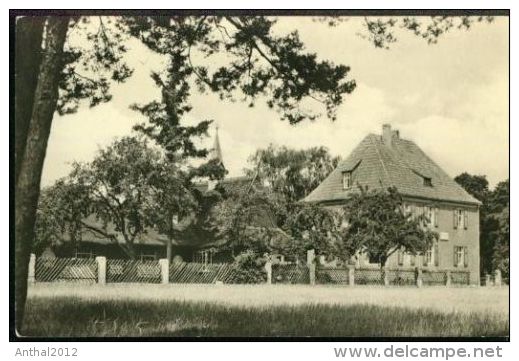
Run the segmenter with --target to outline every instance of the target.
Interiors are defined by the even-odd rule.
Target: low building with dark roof
[[[170,246],[172,256],[185,261],[220,262],[232,261],[232,254],[227,251],[218,251],[225,243],[221,240],[216,238],[214,234],[198,225],[194,215],[178,221],[183,231],[183,239],[175,239],[170,243],[167,236],[159,233],[149,226],[133,243],[132,248],[137,259],[145,260],[166,258]],[[91,258],[99,256],[115,259],[129,258],[129,254],[125,249],[125,241],[120,232],[116,231],[114,224],[105,224],[93,214],[81,221],[83,225],[73,241],[69,233],[64,232],[62,236],[62,242],[55,247],[45,249],[42,255],[48,258],[56,256],[60,257]],[[253,177],[241,176],[237,177],[228,177],[218,181],[202,181],[194,184],[194,190],[204,194],[215,191],[216,188],[227,196],[239,197],[244,194],[249,192],[253,186],[262,187]],[[249,228],[267,228],[278,237],[286,238],[290,237],[277,227],[274,215],[268,208],[260,205],[251,210],[252,214]],[[210,159],[217,159],[223,165],[222,152],[217,131],[214,144],[210,154]]]
[[[426,213],[430,221],[430,227],[440,234],[439,240],[426,255],[416,256],[395,252],[386,263],[391,268],[409,268],[419,266],[425,269],[460,270],[469,271],[471,284],[479,284],[480,272],[479,233],[479,210],[480,202],[469,194],[444,171],[412,141],[401,137],[398,130],[391,130],[391,125],[383,125],[382,135],[368,134],[322,183],[307,196],[303,201],[315,203],[330,207],[336,207],[345,203],[353,192],[359,192],[359,185],[373,189],[385,189],[395,186],[404,199],[407,209],[414,213]],[[361,255],[358,262],[362,266],[378,266],[377,261]]]

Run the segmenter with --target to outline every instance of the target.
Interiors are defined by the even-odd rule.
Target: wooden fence
[[[424,269],[417,270],[409,269],[393,269],[341,267],[335,268],[318,268],[316,270],[316,283],[321,284],[367,285],[390,286],[409,286],[464,285],[470,285],[470,271],[465,271],[430,270]]]
[[[272,267],[272,283],[297,284],[309,284],[310,280],[310,274],[309,269],[306,265],[296,264],[273,264]]]
[[[108,259],[106,265],[107,265],[106,272],[106,283],[161,283],[161,269],[158,261],[154,260],[146,261],[134,260]]]
[[[193,283],[208,284],[221,283],[228,284],[249,282],[243,273],[230,263],[215,264],[193,263],[169,263],[166,259],[150,261],[107,259],[103,257],[92,259],[62,258],[37,258],[32,254],[29,266],[29,282],[72,282],[95,283]],[[343,285],[414,286],[435,286],[470,285],[470,272],[462,270],[393,269],[343,267],[327,268],[317,266],[313,263],[283,264],[269,264],[265,268],[267,283],[282,284],[328,284]],[[501,286],[501,281],[493,283]]]
[[[236,279],[236,271],[232,264],[227,263],[217,264],[191,263],[174,263],[169,266],[169,283],[194,283],[209,284],[218,282],[227,283],[235,283]]]
[[[321,284],[335,284],[348,285],[350,282],[350,271],[347,267],[342,268],[341,267],[337,268],[316,268],[316,283]]]
[[[39,258],[35,260],[34,271],[34,278],[36,282],[72,282],[95,283],[97,282],[97,276],[98,272],[97,267],[97,262],[93,259],[56,258],[52,259],[44,258]]]

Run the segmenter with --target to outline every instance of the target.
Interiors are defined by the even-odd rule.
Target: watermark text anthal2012
[[[40,348],[36,347],[25,348],[17,347],[15,353],[15,357],[19,356],[22,357],[78,357],[78,352],[77,348],[71,347],[72,348],[64,347],[44,347]]]

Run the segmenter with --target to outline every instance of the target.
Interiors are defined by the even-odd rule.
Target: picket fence
[[[98,257],[94,259],[70,258],[37,258],[32,254],[29,269],[29,279],[30,283],[39,282],[68,282],[91,283],[194,283],[207,284],[222,283],[226,284],[243,283],[239,270],[229,263],[215,264],[193,263],[173,263],[169,264],[167,260],[152,260],[148,261],[109,259]],[[469,271],[441,270],[382,269],[345,267],[325,268],[312,264],[308,265],[304,264],[270,264],[266,268],[267,282],[277,284],[365,285],[406,286],[423,286],[468,285],[470,281]]]

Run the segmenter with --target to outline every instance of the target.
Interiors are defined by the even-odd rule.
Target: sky
[[[357,87],[351,95],[345,95],[343,103],[337,110],[337,119],[334,123],[324,116],[314,121],[306,121],[294,126],[280,120],[280,115],[267,107],[260,98],[253,109],[242,103],[223,101],[214,95],[193,93],[191,100],[193,108],[186,121],[213,119],[219,126],[219,135],[225,165],[231,177],[242,175],[250,155],[258,149],[267,147],[270,143],[301,149],[313,146],[326,146],[332,154],[344,157],[369,133],[380,133],[382,124],[389,123],[393,129],[399,129],[401,138],[413,140],[452,177],[464,172],[486,175],[491,187],[509,177],[509,87],[508,18],[496,18],[492,24],[476,24],[468,31],[460,30],[447,33],[434,46],[406,32],[397,31],[397,42],[388,49],[378,49],[358,35],[362,30],[359,18],[352,18],[334,27],[303,17],[279,18],[274,32],[281,34],[297,29],[308,51],[317,53],[318,57],[352,67],[349,76],[357,81]],[[133,125],[144,120],[141,115],[128,108],[133,103],[143,103],[160,97],[149,75],[151,70],[159,70],[165,60],[146,50],[135,40],[128,42],[130,50],[127,57],[129,65],[136,69],[133,75],[126,83],[112,87],[113,101],[93,108],[82,106],[76,114],[54,117],[42,178],[43,187],[52,184],[55,180],[68,174],[72,161],[91,161],[98,150],[112,142],[115,138],[131,134]],[[213,146],[214,126],[209,137],[201,142],[209,147]],[[320,104],[315,104],[315,109],[321,112]]]

